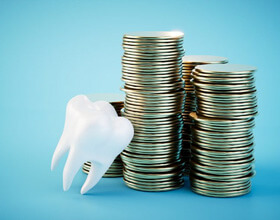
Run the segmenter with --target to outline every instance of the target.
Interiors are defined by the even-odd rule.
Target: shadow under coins
[[[128,187],[123,180],[121,176],[117,178],[102,178],[98,184],[86,194],[83,196],[92,197],[94,198],[98,196],[105,197],[111,197],[109,198],[116,197],[120,198],[120,195],[123,199],[124,197],[128,198],[136,196],[141,196],[141,195],[145,196],[150,195],[156,196],[157,195],[166,195],[168,194],[169,196],[175,192],[176,192],[177,196],[180,194],[185,197],[187,193],[188,194],[192,193],[191,191],[188,177],[185,177],[185,184],[179,189],[169,191],[161,192],[148,192],[136,190],[133,189]],[[86,179],[86,175],[84,175],[85,177]]]

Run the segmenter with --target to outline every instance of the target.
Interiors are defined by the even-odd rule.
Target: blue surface
[[[78,1],[16,1],[0,0],[0,7],[0,133],[1,176],[0,187],[0,219],[166,219],[280,219],[280,176],[279,149],[280,121],[279,113],[280,103],[279,43],[280,27],[280,1],[196,1]],[[77,176],[69,192],[62,192],[62,170],[65,160],[61,162],[57,170],[50,172],[51,157],[63,128],[66,102],[74,95],[102,92],[119,92],[121,72],[122,36],[124,32],[140,30],[175,30],[185,31],[185,47],[187,54],[210,54],[228,57],[231,63],[249,64],[257,66],[256,80],[259,102],[259,114],[255,131],[256,147],[255,151],[257,175],[253,181],[253,189],[251,193],[242,197],[227,199],[210,198],[194,194],[190,190],[188,181],[182,189],[161,193],[138,192],[126,187],[121,179],[104,179],[86,196],[79,195],[79,191],[85,178],[81,172]]]

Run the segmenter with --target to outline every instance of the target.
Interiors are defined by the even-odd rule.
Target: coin
[[[182,176],[183,164],[181,160],[182,139],[182,135],[183,122],[182,113],[184,109],[185,99],[184,81],[182,78],[182,56],[184,55],[183,42],[183,33],[179,32],[136,32],[125,34],[123,38],[123,44],[124,54],[122,58],[122,78],[124,85],[122,89],[126,94],[124,108],[121,112],[122,115],[130,120],[134,127],[134,135],[133,139],[126,149],[122,152],[121,157],[124,163],[124,180],[127,185],[134,189],[146,191],[162,191],[174,189],[182,186],[183,182]]]
[[[196,111],[197,100],[196,99],[196,94],[194,94],[195,87],[198,88],[197,85],[200,81],[195,84],[193,82],[192,72],[197,65],[208,64],[222,64],[227,63],[227,58],[223,57],[207,55],[187,55],[182,58],[183,62],[183,68],[182,72],[183,74],[182,78],[184,79],[185,83],[185,89],[187,97],[186,102],[184,109],[184,121],[185,125],[191,125],[190,124],[192,121],[189,116],[189,113]],[[186,133],[185,138],[191,139],[191,126],[188,127],[186,126],[183,132]],[[186,159],[187,161],[190,156],[190,152],[188,156],[188,153]],[[185,149],[187,150],[189,145],[185,145]],[[188,160],[185,166],[189,166]],[[188,171],[184,173],[188,174]],[[191,151],[187,151],[185,152],[189,152]]]
[[[197,101],[197,111],[189,114],[190,118],[195,122],[193,127],[191,148],[192,156],[190,163],[190,177],[191,187],[194,192],[207,196],[220,197],[230,197],[243,195],[250,192],[251,188],[251,178],[255,175],[254,166],[254,140],[253,129],[255,124],[254,119],[257,113],[257,105],[256,88],[254,85],[254,72],[256,68],[242,65],[226,64],[214,64],[212,65],[202,65],[196,66],[192,73]]]

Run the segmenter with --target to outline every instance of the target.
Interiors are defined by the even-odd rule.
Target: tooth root
[[[91,188],[95,186],[105,173],[108,169],[110,166],[110,164],[108,165],[101,164],[96,162],[91,162],[91,166],[90,170],[88,174],[88,176],[81,190],[81,194],[84,194],[88,192]]]
[[[75,176],[79,170],[82,165],[86,160],[80,153],[73,150],[70,150],[65,166],[63,172],[63,187],[64,191],[67,191],[70,187]]]
[[[60,139],[58,144],[53,155],[51,166],[51,170],[54,170],[58,163],[61,157],[69,150],[70,146],[66,144],[66,139],[64,134],[63,134]]]

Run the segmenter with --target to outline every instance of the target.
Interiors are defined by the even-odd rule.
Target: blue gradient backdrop
[[[247,0],[217,1],[175,1],[154,0],[130,1],[69,1],[65,0],[33,1],[0,0],[0,7],[0,144],[0,167],[1,171],[0,192],[0,219],[167,219],[280,219],[280,189],[280,151],[279,146],[280,128],[279,124],[280,74],[279,69],[280,1]],[[64,193],[62,189],[62,169],[66,158],[54,172],[50,172],[51,157],[63,128],[66,103],[73,95],[106,92],[119,92],[121,72],[122,36],[125,32],[141,30],[182,30],[185,34],[185,48],[187,54],[210,54],[228,57],[231,63],[247,64],[257,66],[256,81],[258,90],[259,110],[255,132],[256,146],[255,150],[257,175],[253,180],[253,189],[251,193],[242,197],[227,199],[210,198],[194,194],[190,191],[188,180],[185,187],[175,191],[160,193],[137,192],[126,187],[121,179],[103,179],[87,196],[80,196],[79,191],[86,176],[79,172],[70,190]]]

